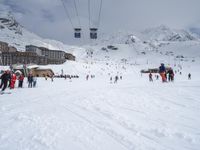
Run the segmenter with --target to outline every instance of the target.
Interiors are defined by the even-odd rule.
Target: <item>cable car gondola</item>
[[[77,38],[81,38],[81,28],[75,28],[74,31],[74,37]]]
[[[74,9],[76,14],[77,20],[78,21],[76,25],[75,24],[71,17],[69,12],[71,9],[68,10],[68,8],[64,1],[65,0],[59,0],[61,1],[66,14],[69,21],[71,25],[73,30],[74,30],[74,38],[82,38],[81,32],[83,28],[82,27],[81,25],[79,13],[77,5],[79,2],[78,0],[74,0]],[[92,3],[91,0],[88,0],[88,13],[89,17],[88,19],[89,21],[90,39],[97,39],[97,32],[100,26],[100,21],[102,6],[102,1],[104,0],[98,0],[101,2],[97,4],[100,6],[99,7],[99,11],[97,10],[98,11],[98,18],[97,16],[92,18],[91,19],[91,10],[90,6],[91,4],[89,3]],[[93,4],[92,9],[96,3],[96,2],[93,1]],[[93,12],[92,13],[93,14],[97,14],[97,13]],[[96,12],[96,9],[95,10]],[[76,28],[77,27],[79,28]]]
[[[95,28],[90,28],[90,39],[97,39],[97,30],[99,29]]]

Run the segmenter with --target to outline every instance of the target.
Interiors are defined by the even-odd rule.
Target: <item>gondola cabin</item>
[[[81,38],[81,28],[75,28],[74,31],[74,37],[77,38]]]
[[[99,29],[95,28],[90,28],[90,39],[97,39],[97,30]]]

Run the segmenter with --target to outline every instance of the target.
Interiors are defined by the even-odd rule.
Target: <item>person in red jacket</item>
[[[17,78],[16,79],[16,74],[14,73],[12,73],[11,78],[10,89],[14,89],[16,80]]]
[[[18,79],[19,80],[18,87],[21,88],[23,87],[24,76],[25,75],[21,74]]]

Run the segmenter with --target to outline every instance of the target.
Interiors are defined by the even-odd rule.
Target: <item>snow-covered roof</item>
[[[9,70],[11,68],[8,66],[0,66],[0,70]]]

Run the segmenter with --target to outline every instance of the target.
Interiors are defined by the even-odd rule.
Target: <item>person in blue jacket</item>
[[[162,79],[162,82],[166,82],[167,81],[166,78],[166,69],[164,64],[162,62],[161,65],[159,68],[159,73]]]

